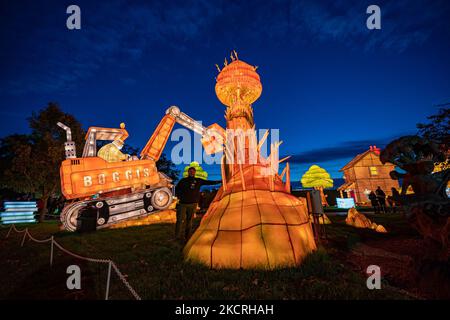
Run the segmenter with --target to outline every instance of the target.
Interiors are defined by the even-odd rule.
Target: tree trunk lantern
[[[252,104],[261,96],[262,86],[256,68],[238,59],[235,51],[231,63],[225,65],[218,75],[215,89],[218,99],[227,106],[225,114],[227,125],[224,153],[222,160],[222,176],[223,184],[203,218],[200,225],[183,249],[187,261],[198,262],[213,268],[252,269],[271,269],[298,265],[308,253],[316,249],[314,238],[306,207],[301,200],[290,194],[289,167],[278,175],[278,145],[271,145],[271,155],[265,159],[259,155],[259,148],[264,141],[256,141]],[[238,131],[245,132],[244,140],[239,141],[243,136],[229,134]],[[253,161],[251,149],[256,147],[257,157]],[[285,174],[286,182],[281,181]]]

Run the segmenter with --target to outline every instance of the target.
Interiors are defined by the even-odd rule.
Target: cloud
[[[291,12],[292,25],[295,30],[323,42],[333,40],[354,48],[361,46],[366,50],[371,50],[378,47],[400,53],[412,46],[421,45],[430,37],[432,33],[446,30],[449,25],[445,25],[450,9],[445,1],[408,1],[404,0],[394,1],[381,1],[377,3],[381,10],[381,30],[367,30],[366,25],[366,20],[369,15],[365,13],[367,6],[372,4],[364,1],[336,1],[330,2],[306,1],[293,2]]]
[[[432,34],[448,33],[448,17],[450,13],[450,7],[447,0],[428,1],[424,0],[414,1],[401,0],[393,1],[379,1],[375,3],[381,7],[381,30],[367,30],[366,21],[369,16],[365,11],[372,2],[357,0],[339,0],[327,1],[305,0],[301,1],[291,0],[276,0],[265,2],[246,1],[244,7],[231,6],[224,11],[229,22],[229,28],[236,34],[243,33],[253,41],[263,42],[270,38],[272,43],[283,42],[293,42],[301,45],[315,43],[338,43],[350,48],[371,51],[380,49],[389,52],[400,53],[412,47],[423,45]],[[250,22],[246,17],[247,12],[255,12]],[[238,30],[242,25],[237,21],[248,21],[242,30]]]
[[[346,141],[334,146],[312,150],[293,155],[291,157],[289,160],[291,163],[302,164],[307,164],[320,163],[348,158],[352,158],[361,153],[369,149],[369,146],[374,145],[380,148],[384,147],[395,138],[387,138],[385,139],[364,140]]]
[[[212,7],[209,1],[197,1],[193,3],[180,3],[176,5],[170,2],[146,3],[128,3],[118,0],[113,0],[96,4],[80,1],[81,15],[81,30],[68,31],[65,27],[65,9],[62,4],[55,6],[29,7],[24,4],[17,4],[10,10],[16,17],[18,12],[27,11],[26,21],[18,22],[18,18],[2,23],[2,27],[12,31],[16,36],[6,35],[6,49],[1,54],[0,65],[3,70],[14,64],[14,71],[3,73],[0,79],[0,93],[7,93],[17,95],[40,93],[68,92],[75,89],[79,83],[91,77],[108,64],[126,68],[141,60],[154,43],[158,41],[175,50],[182,50],[185,43],[197,37],[206,30],[211,20],[221,12]],[[39,27],[32,27],[28,21],[39,20]],[[54,17],[61,17],[56,21]],[[129,80],[122,80],[129,84]]]
[[[154,46],[160,46],[179,52],[198,46],[206,50],[219,42],[233,45],[238,42],[275,45],[282,41],[309,43],[332,41],[345,44],[351,48],[362,48],[367,51],[378,49],[401,52],[411,47],[424,44],[434,32],[441,32],[449,14],[449,7],[444,0],[430,2],[422,0],[413,2],[404,0],[384,2],[380,1],[382,16],[382,30],[370,31],[365,27],[367,2],[358,0],[350,1],[329,1],[325,2],[312,1],[277,0],[266,2],[253,0],[245,1],[216,1],[202,0],[190,2],[178,1],[134,1],[113,0],[99,3],[79,1],[82,17],[82,30],[70,31],[65,28],[65,3],[51,4],[12,2],[6,7],[10,8],[0,22],[0,33],[3,44],[0,54],[0,65],[2,72],[0,79],[0,89],[2,93],[14,94],[68,92],[76,89],[78,84],[90,78],[109,65],[119,66],[123,68],[134,67],[145,58],[151,56]]]

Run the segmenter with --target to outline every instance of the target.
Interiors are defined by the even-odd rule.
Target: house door
[[[354,200],[356,204],[356,198],[355,191],[354,190],[350,190],[349,194],[350,192],[350,197],[354,199]]]

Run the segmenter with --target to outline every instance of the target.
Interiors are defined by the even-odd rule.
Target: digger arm
[[[156,162],[160,157],[174,126],[176,121],[174,115],[166,114],[162,119],[153,133],[151,137],[144,148],[141,153],[141,159],[150,158]]]
[[[166,114],[162,119],[141,153],[141,158],[149,158],[155,161],[159,159],[176,122],[185,127],[201,135],[202,137],[202,141],[212,139],[212,131],[202,125],[184,113],[176,106],[172,106],[167,109]]]

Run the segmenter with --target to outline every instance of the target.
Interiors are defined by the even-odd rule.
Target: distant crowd
[[[371,204],[375,211],[375,213],[386,213],[389,211],[396,212],[396,208],[398,205],[395,200],[400,196],[399,192],[395,187],[391,188],[392,194],[386,197],[385,193],[379,185],[376,190],[369,193],[368,197],[371,202]],[[386,205],[386,201],[389,203],[389,209]]]

